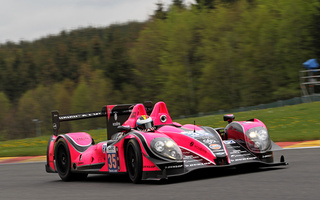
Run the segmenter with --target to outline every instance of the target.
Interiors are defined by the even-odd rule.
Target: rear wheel
[[[76,174],[71,171],[71,159],[69,149],[66,142],[63,138],[60,138],[57,142],[57,144],[55,148],[55,152],[54,152],[56,164],[56,169],[60,177],[63,181],[68,181],[85,179],[87,176],[87,174]]]
[[[133,183],[138,183],[141,181],[142,177],[142,155],[139,143],[134,139],[132,139],[127,143],[126,150],[126,164],[129,177]]]

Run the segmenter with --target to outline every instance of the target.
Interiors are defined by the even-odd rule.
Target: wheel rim
[[[62,174],[65,174],[67,172],[68,166],[68,160],[67,153],[64,147],[63,146],[59,146],[58,151],[57,166],[59,170]]]
[[[129,164],[128,167],[129,174],[131,177],[135,177],[136,173],[135,174],[137,163],[137,159],[133,148],[130,144],[129,148],[128,163]]]

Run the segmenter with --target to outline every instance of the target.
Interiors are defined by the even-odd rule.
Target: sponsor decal
[[[207,151],[201,147],[200,147],[196,145],[194,145],[194,149],[195,148],[200,151],[204,153],[207,153]]]
[[[223,152],[218,152],[220,153],[215,153],[215,155],[219,156],[223,156],[227,155]]]
[[[202,163],[188,164],[184,166],[186,167],[194,167],[206,165],[213,165],[209,162],[204,162],[206,163]]]
[[[233,154],[236,154],[240,152],[242,150],[233,150],[233,151],[229,153]]]
[[[253,160],[257,158],[255,157],[247,157],[249,158],[244,158],[236,159],[233,161],[240,161]]]
[[[231,157],[235,157],[233,158],[240,157],[251,156],[251,154],[240,154],[236,155],[231,155]]]
[[[102,146],[102,150],[104,154],[107,152],[107,144],[103,144]]]
[[[69,120],[81,118],[90,117],[97,116],[101,116],[101,112],[97,112],[93,113],[88,113],[78,114],[63,116],[59,116],[59,120]]]
[[[193,155],[185,155],[184,158],[184,160],[191,159],[199,159],[200,157],[201,156]]]
[[[207,153],[207,151],[201,147],[197,145],[195,145],[193,141],[191,142],[190,143],[190,147],[194,147],[196,149],[205,153]]]
[[[150,168],[153,169],[151,168],[156,168],[156,166],[143,166],[143,168]]]
[[[216,150],[221,148],[221,145],[217,144],[213,144],[209,145],[210,150],[211,149],[215,149]]]
[[[226,140],[222,142],[224,142],[224,144],[235,144],[236,142],[232,140]]]
[[[57,124],[55,123],[53,123],[53,129],[57,129]]]
[[[266,158],[271,157],[273,156],[270,154],[268,155],[263,155],[262,158]]]
[[[116,122],[118,118],[117,113],[114,113],[114,118]]]
[[[211,145],[209,144],[217,143],[217,141],[215,139],[211,138],[206,138],[202,140],[203,143],[207,144]]]
[[[120,122],[116,122],[111,125],[115,126],[120,126],[121,125]]]
[[[229,153],[231,154],[238,154],[249,153],[247,151],[243,150],[234,150]]]
[[[195,131],[184,131],[180,133],[183,134],[193,138],[202,137],[208,136],[212,136],[210,133],[206,132],[203,130],[199,130]]]
[[[107,152],[110,153],[115,153],[115,146],[108,146],[107,148]]]
[[[77,141],[90,140],[90,138],[88,137],[78,137],[80,138],[76,138],[76,142]]]
[[[171,169],[180,168],[184,166],[182,165],[174,165],[172,166],[166,166],[165,169]]]
[[[195,167],[205,165],[212,165],[213,163],[203,157],[199,156],[199,155],[194,153],[187,150],[182,149],[183,157],[184,167]]]
[[[202,141],[202,143],[209,145],[215,143],[219,143],[216,139],[215,137],[205,137],[201,138],[197,138],[197,139]]]
[[[193,163],[204,162],[207,160],[201,159],[195,159],[197,160],[193,159],[188,159],[190,160],[184,160],[184,163]]]

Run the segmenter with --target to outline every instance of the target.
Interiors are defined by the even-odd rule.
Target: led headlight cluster
[[[182,159],[182,153],[179,147],[178,146],[172,139],[168,138],[155,138],[151,141],[150,145],[152,150],[159,155],[163,157],[171,159],[176,160]]]
[[[252,128],[247,131],[246,130],[246,135],[250,140],[251,141],[246,141],[248,145],[248,146],[252,151],[259,152],[263,152],[269,149],[271,144],[271,143],[267,129],[263,127],[256,127]]]

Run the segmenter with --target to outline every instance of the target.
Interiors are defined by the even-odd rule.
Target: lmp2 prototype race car
[[[59,115],[58,111],[52,111],[53,129],[54,133],[49,140],[47,150],[47,158],[46,171],[52,173],[58,173],[61,179],[65,181],[77,180],[86,178],[88,174],[127,174],[133,183],[137,183],[143,180],[159,180],[174,176],[182,175],[197,169],[206,168],[227,167],[253,165],[264,167],[287,165],[282,155],[279,162],[273,162],[273,151],[282,149],[271,141],[266,127],[259,119],[253,119],[246,121],[234,121],[234,115],[225,115],[223,119],[229,123],[225,128],[214,128],[192,124],[182,125],[172,121],[164,102],[159,102],[154,105],[149,101],[142,104],[105,105],[101,111],[66,115]],[[77,132],[58,135],[60,122],[106,116],[108,140],[96,144],[91,136],[84,132]]]

